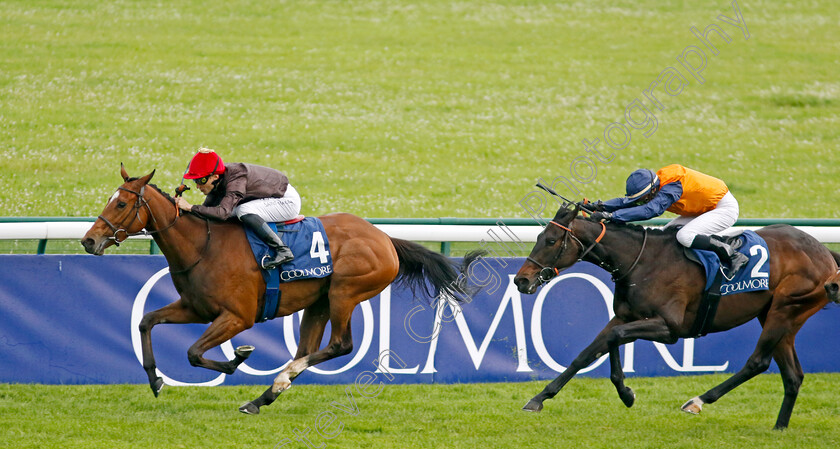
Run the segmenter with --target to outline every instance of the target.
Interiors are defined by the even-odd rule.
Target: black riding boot
[[[727,277],[731,278],[741,269],[748,264],[750,258],[735,250],[729,245],[717,239],[704,235],[696,235],[690,248],[713,251],[721,259],[721,263],[728,266],[728,270]]]
[[[255,232],[257,236],[276,252],[273,258],[269,257],[265,258],[262,263],[262,268],[267,269],[272,269],[278,266],[293,260],[294,256],[290,249],[262,218],[255,214],[248,214],[240,217],[240,220],[247,226]]]

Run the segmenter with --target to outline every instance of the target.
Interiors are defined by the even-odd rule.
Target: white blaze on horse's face
[[[118,198],[120,191],[118,190],[116,190],[114,194],[109,199],[106,205],[106,206],[116,199],[117,198]]]

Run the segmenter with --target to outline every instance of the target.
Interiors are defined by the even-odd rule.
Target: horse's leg
[[[275,379],[272,386],[257,399],[240,407],[240,411],[247,414],[258,414],[260,406],[270,404],[284,391],[290,387],[293,380],[306,369],[321,362],[352,352],[352,336],[350,330],[348,316],[345,322],[340,324],[331,319],[332,332],[329,344],[324,349],[302,357],[294,359],[287,368],[281,371]]]
[[[804,378],[804,373],[799,362],[794,346],[794,337],[789,335],[782,339],[776,348],[773,356],[779,367],[784,386],[784,399],[774,429],[779,430],[787,428],[798,394]]]
[[[309,367],[333,358],[350,353],[353,347],[352,342],[352,333],[350,327],[350,314],[353,312],[351,307],[344,316],[337,317],[333,316],[330,321],[332,326],[332,330],[330,340],[325,348],[294,360],[285,370],[281,371],[275,379],[271,389],[274,393],[278,394],[287,389],[291,386],[291,382],[301,373]]]
[[[743,368],[722,383],[703,394],[688,401],[681,407],[683,411],[694,414],[699,414],[703,405],[712,403],[733,389],[769,368],[773,352],[781,340],[788,332],[788,327],[768,318],[758,341],[756,348]]]
[[[329,316],[328,300],[321,300],[304,310],[300,328],[300,342],[294,360],[300,359],[318,350]],[[238,409],[242,412],[248,414],[258,414],[261,406],[269,405],[276,400],[280,393],[275,393],[272,386],[267,389],[261,396],[254,400],[243,405]]]
[[[610,331],[615,327],[625,323],[615,316],[607,324],[588,347],[583,350],[573,361],[569,367],[524,406],[522,410],[538,412],[542,410],[543,406],[543,401],[554,397],[577,372],[592,363],[609,350],[607,341]]]
[[[164,384],[162,379],[157,375],[156,368],[156,364],[153,352],[151,337],[151,330],[155,325],[165,323],[181,324],[188,323],[200,323],[207,322],[196,315],[191,309],[184,307],[180,299],[168,305],[144,315],[139,325],[139,330],[141,342],[143,361],[143,367],[147,374],[151,388],[156,398]]]
[[[234,360],[222,362],[207,359],[202,356],[209,350],[220,345],[233,337],[248,328],[243,319],[226,311],[217,317],[194,344],[188,350],[188,359],[191,365],[221,372],[227,374],[233,374],[238,366],[249,357],[254,348],[250,346],[244,346],[236,349]]]
[[[635,394],[632,389],[624,385],[625,378],[621,364],[619,349],[620,346],[640,339],[668,343],[673,343],[678,340],[672,333],[665,320],[660,317],[636,321],[617,326],[611,330],[607,338],[610,355],[611,379],[621,399],[626,407],[631,407],[635,399]]]
[[[592,363],[606,351],[610,353],[611,380],[615,386],[620,397],[627,407],[632,406],[635,398],[633,391],[624,385],[624,375],[618,350],[621,345],[640,339],[671,343],[677,340],[672,334],[665,320],[660,317],[626,323],[616,317],[612,319],[591,344],[573,361],[569,367],[539,394],[529,401],[523,409],[529,411],[541,411],[543,400],[553,398],[565,384],[580,370]]]

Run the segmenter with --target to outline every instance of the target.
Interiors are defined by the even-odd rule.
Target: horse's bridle
[[[137,195],[138,199],[133,206],[134,210],[134,217],[130,223],[124,227],[118,228],[112,222],[102,215],[100,215],[96,218],[103,220],[115,234],[107,239],[112,240],[117,247],[129,237],[139,235],[153,235],[164,231],[174,226],[180,217],[180,211],[176,204],[176,216],[169,224],[162,228],[151,231],[146,230],[149,220],[142,224],[141,231],[130,233],[125,229],[130,226],[136,221],[140,221],[139,212],[142,207],[146,208],[149,217],[152,222],[158,224],[144,195],[146,186],[145,185],[140,188],[139,192],[120,186],[117,190],[122,190]],[[170,269],[170,274],[175,274],[187,272],[196,266],[202,259],[209,246],[210,240],[210,228],[209,221],[205,219],[207,227],[207,237],[204,247],[197,260],[186,268],[181,270],[171,271]],[[122,232],[126,236],[123,240],[119,240],[118,235]]]
[[[578,257],[576,262],[582,261],[584,257],[592,251],[600,242],[606,234],[606,225],[601,221],[602,231],[592,244],[584,249],[584,245],[574,234],[571,228],[560,224],[552,220],[549,223],[557,226],[566,231],[562,245],[558,254],[562,255],[565,250],[569,237],[575,240],[583,252]],[[560,273],[556,267],[543,265],[529,256],[525,259],[541,268],[538,277],[542,284],[547,282]],[[617,278],[613,277],[618,270],[617,269],[611,272],[614,282],[621,280],[630,274],[637,265],[644,251],[648,235],[647,228],[644,228],[644,236],[641,248],[636,258],[629,268],[627,272]],[[599,265],[603,267],[603,262]]]
[[[570,237],[580,246],[582,252],[578,257],[577,262],[581,261],[599,243],[606,233],[606,225],[601,221],[602,229],[600,234],[590,246],[584,249],[584,244],[576,237],[571,229],[552,220],[549,223],[559,227],[565,231],[562,245],[558,253],[558,259],[564,253]],[[543,265],[529,256],[525,259],[540,267],[539,280],[544,283],[549,281],[560,272],[556,267]]]
[[[138,199],[133,206],[134,210],[134,216],[131,222],[124,227],[118,228],[112,222],[102,215],[96,217],[106,223],[113,233],[113,236],[107,238],[113,241],[118,248],[122,242],[132,236],[139,235],[149,235],[150,233],[144,230],[147,223],[144,223],[140,232],[130,233],[125,229],[130,226],[136,221],[140,221],[139,213],[141,208],[145,206],[152,220],[154,219],[151,209],[144,197],[145,185],[138,192],[121,186],[117,189],[138,195]],[[125,238],[121,241],[118,237],[121,232],[125,234]]]

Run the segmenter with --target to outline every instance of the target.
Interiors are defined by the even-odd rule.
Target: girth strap
[[[721,296],[721,288],[723,276],[719,269],[711,286],[708,291],[704,293],[698,308],[696,319],[689,333],[690,338],[702,337],[708,333],[714,320]]]

